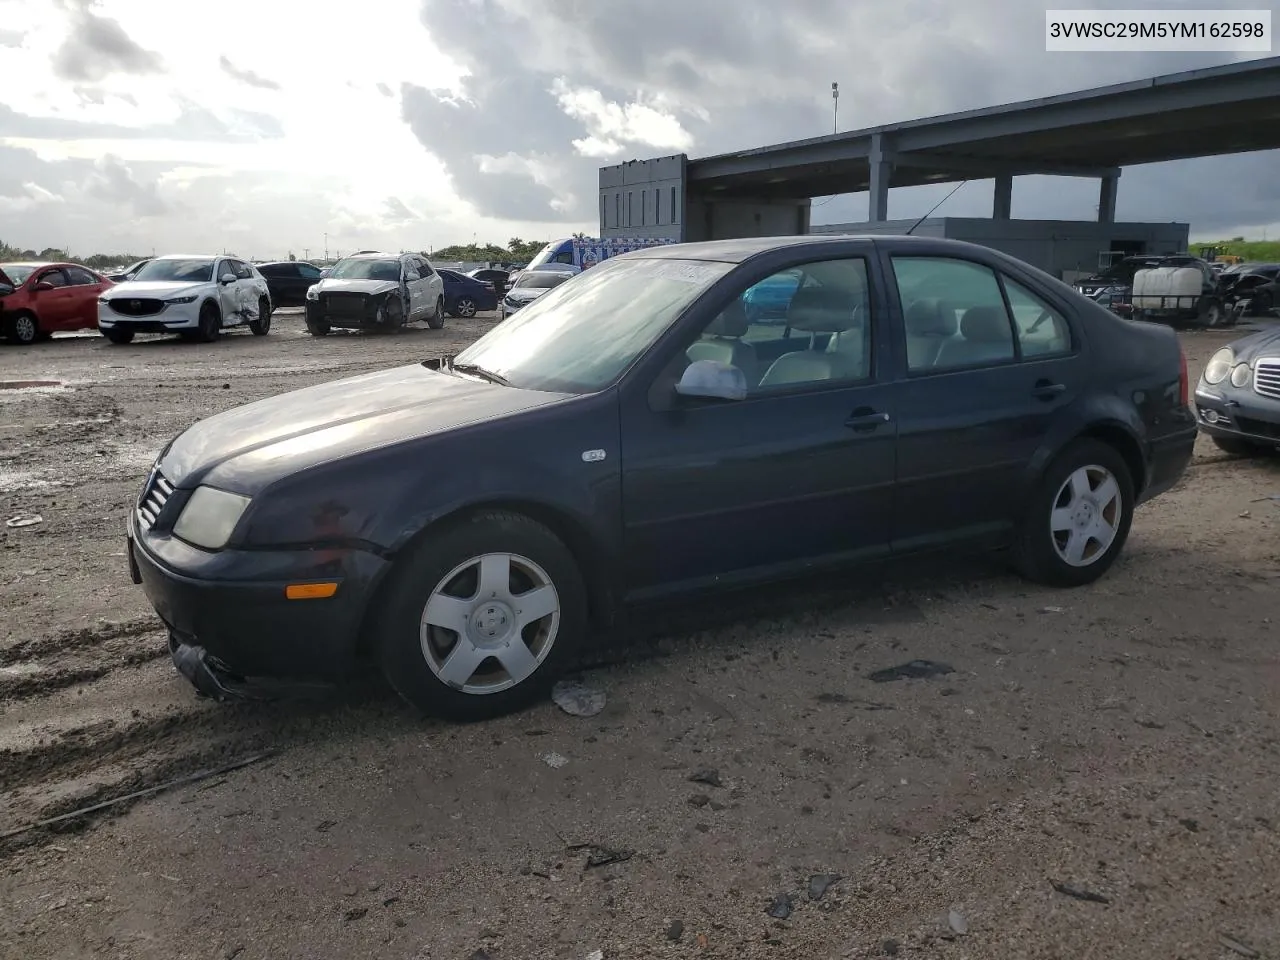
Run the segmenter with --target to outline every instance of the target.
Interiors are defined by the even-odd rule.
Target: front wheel
[[[25,346],[33,344],[40,338],[40,329],[38,320],[34,315],[28,312],[21,312],[14,315],[8,322],[8,337],[18,344]]]
[[[404,323],[404,309],[401,301],[398,297],[392,296],[387,298],[379,312],[378,319],[382,328],[387,331],[399,329]]]
[[[266,335],[270,330],[272,313],[270,301],[265,297],[259,299],[257,316],[248,324],[252,334],[256,336]]]
[[[442,297],[437,299],[434,312],[432,316],[427,319],[429,329],[442,329],[445,324],[446,315],[444,301]]]
[[[118,345],[125,345],[131,343],[134,339],[135,331],[131,329],[111,328],[101,329],[102,333],[110,343]]]
[[[211,303],[205,303],[201,309],[199,316],[196,338],[202,342],[208,343],[216,341],[219,337],[221,332],[221,322],[219,312],[216,306]]]
[[[1012,553],[1015,568],[1027,579],[1050,586],[1071,587],[1089,584],[1104,575],[1121,551],[1129,533],[1134,505],[1133,479],[1124,458],[1112,447],[1094,439],[1082,439],[1071,444],[1060,454],[1040,479],[1017,531]]]
[[[1203,322],[1206,327],[1211,328],[1216,328],[1224,325],[1224,313],[1222,305],[1214,300],[1206,306],[1203,317]]]
[[[551,530],[525,516],[504,512],[485,512],[432,533],[396,567],[376,630],[378,656],[384,676],[402,697],[428,715],[471,722],[517,711],[546,696],[585,638],[587,626],[587,598],[582,576],[573,554]]]

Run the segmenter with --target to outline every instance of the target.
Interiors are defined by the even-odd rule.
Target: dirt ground
[[[894,955],[960,958],[1280,958],[1280,727],[1277,723],[1280,499],[1280,459],[1233,461],[1205,442],[1181,487],[1139,512],[1125,557],[1099,585],[1070,593],[1033,588],[988,562],[850,575],[642,618],[586,674],[609,698],[599,717],[573,718],[551,704],[493,723],[456,727],[419,720],[373,678],[306,702],[225,706],[199,700],[168,664],[162,631],[125,567],[123,518],[158,447],[196,419],[255,398],[456,349],[492,324],[487,317],[394,336],[306,337],[297,313],[283,312],[266,340],[239,333],[210,346],[155,340],[114,348],[95,336],[62,337],[31,348],[0,348],[0,380],[57,380],[65,386],[0,391],[0,520],[38,514],[42,523],[0,531],[0,831],[272,750],[261,762],[59,825],[0,839],[0,956],[7,958],[564,958],[832,958]],[[868,673],[918,658],[943,661],[955,671],[932,679],[872,683]],[[1233,334],[1186,334],[1193,373]]]

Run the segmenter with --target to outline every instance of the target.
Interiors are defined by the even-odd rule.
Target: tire
[[[404,325],[405,317],[403,303],[396,297],[392,296],[387,298],[381,311],[382,317],[380,324],[380,329],[389,332],[400,329]]]
[[[305,322],[308,332],[314,337],[320,337],[327,336],[331,331],[331,326],[325,318],[316,314],[308,307],[305,316]]]
[[[468,297],[464,297],[457,300],[451,313],[452,316],[460,318],[471,318],[475,316],[477,312],[476,304],[474,300]]]
[[[1256,457],[1266,452],[1266,448],[1261,445],[1242,438],[1211,436],[1212,442],[1223,452],[1233,456],[1244,457]]]
[[[268,298],[261,297],[258,304],[258,315],[256,319],[250,321],[248,325],[252,334],[256,336],[262,336],[269,333],[271,325],[272,313],[271,304]]]
[[[221,333],[221,318],[217,307],[212,303],[207,302],[201,308],[199,315],[199,324],[195,338],[204,343],[210,343],[218,340]]]
[[[588,622],[586,589],[577,561],[566,545],[546,527],[522,515],[505,512],[484,512],[434,531],[396,564],[375,628],[376,656],[389,683],[405,700],[428,715],[456,721],[476,721],[506,715],[545,698],[585,640]],[[542,582],[541,591],[551,587],[545,614],[503,640],[492,638],[518,624],[521,597],[528,598],[529,585]],[[490,556],[493,567],[508,563],[506,584],[494,582],[500,598],[496,603],[485,603],[479,571],[480,558]],[[471,653],[449,682],[442,678],[456,650]],[[467,624],[465,633],[432,625],[426,618],[434,605],[433,619]],[[518,654],[520,663],[509,671],[500,658]]]
[[[28,346],[34,344],[40,337],[39,319],[32,313],[25,311],[16,313],[8,320],[6,333],[9,339],[22,346]]]
[[[110,343],[117,345],[125,345],[131,343],[134,339],[135,335],[135,331],[131,329],[110,328],[101,330],[102,333]]]
[[[1202,319],[1203,325],[1207,328],[1217,328],[1225,325],[1224,320],[1224,313],[1222,304],[1216,301],[1212,301],[1206,305]]]
[[[442,329],[445,325],[446,315],[443,297],[437,299],[434,314],[428,318],[427,322],[430,329]]]
[[[1126,462],[1115,448],[1098,440],[1086,438],[1071,443],[1055,459],[1041,477],[1016,532],[1012,552],[1013,566],[1023,577],[1034,582],[1057,587],[1078,587],[1094,582],[1105,574],[1122,550],[1130,529],[1135,501],[1132,475]],[[1107,477],[1114,482],[1113,496],[1099,502],[1098,493],[1104,489]],[[1090,494],[1079,494],[1081,479],[1089,481]],[[1097,534],[1109,529],[1110,539]],[[1072,547],[1082,548],[1072,557]]]

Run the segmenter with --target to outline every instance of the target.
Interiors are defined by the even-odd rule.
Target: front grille
[[[368,298],[362,294],[340,293],[332,293],[324,296],[322,302],[325,313],[330,316],[364,318],[368,310]]]
[[[1254,374],[1254,391],[1260,395],[1273,398],[1280,399],[1280,358],[1269,358],[1257,361]]]
[[[147,482],[138,501],[137,512],[139,522],[147,529],[153,528],[173,491],[172,485],[157,468],[152,473]]]
[[[153,315],[161,312],[164,307],[164,302],[158,299],[144,298],[113,298],[108,302],[114,312],[122,315],[136,317]]]

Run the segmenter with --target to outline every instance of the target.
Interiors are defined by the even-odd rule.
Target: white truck
[[[1181,322],[1196,322],[1203,326],[1214,327],[1222,325],[1230,320],[1223,306],[1219,280],[1206,262],[1179,266],[1162,266],[1138,270],[1134,276],[1131,298],[1134,318],[1177,325]]]

